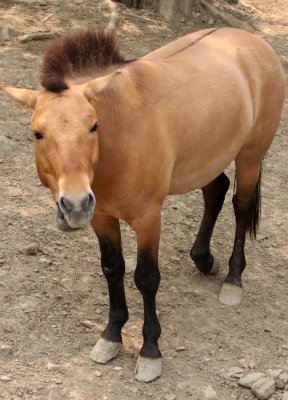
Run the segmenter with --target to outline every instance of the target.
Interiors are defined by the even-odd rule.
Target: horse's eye
[[[91,133],[96,132],[100,125],[99,122],[96,122],[92,127],[90,130]]]
[[[39,133],[41,132],[36,131],[34,132],[33,133],[36,140],[40,140],[43,139],[43,134]]]

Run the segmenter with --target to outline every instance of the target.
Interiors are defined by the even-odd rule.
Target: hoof
[[[219,301],[223,304],[228,305],[237,305],[241,303],[242,293],[243,289],[240,287],[236,285],[230,283],[224,282],[221,289],[219,297]]]
[[[210,275],[217,275],[220,269],[220,263],[218,259],[214,257],[213,264],[212,268],[211,269],[208,273]]]
[[[112,342],[100,337],[97,342],[90,354],[90,358],[94,361],[101,364],[104,364],[113,359],[118,355],[120,351],[122,346],[122,342]]]
[[[157,358],[147,358],[139,356],[137,362],[135,370],[135,379],[141,382],[145,382],[147,383],[153,381],[162,375],[162,359],[161,357]]]

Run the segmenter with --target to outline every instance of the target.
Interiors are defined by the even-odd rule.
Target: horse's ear
[[[84,92],[87,98],[90,100],[102,91],[107,88],[114,79],[115,77],[121,73],[121,70],[118,70],[107,76],[101,77],[90,81],[82,85],[84,89]]]
[[[35,107],[36,99],[38,95],[40,92],[39,90],[34,90],[19,88],[8,87],[4,87],[0,86],[0,91],[3,92],[17,102],[29,108],[33,108]]]

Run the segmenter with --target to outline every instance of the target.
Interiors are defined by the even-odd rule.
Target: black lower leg
[[[235,215],[236,223],[236,228],[234,244],[232,254],[229,260],[229,272],[224,282],[229,282],[241,287],[242,286],[241,279],[241,275],[244,270],[246,266],[245,254],[244,251],[246,235],[248,225],[251,218],[251,197],[244,201],[240,201],[236,193],[233,198],[233,203]]]
[[[140,251],[138,254],[137,265],[134,276],[136,285],[142,295],[144,304],[144,323],[142,332],[143,333],[144,342],[139,354],[144,357],[153,358],[161,357],[161,353],[158,346],[158,339],[161,333],[161,329],[156,312],[156,295],[160,282],[160,274],[158,266],[157,257],[153,257],[149,251]]]
[[[223,173],[213,181],[202,189],[204,201],[204,212],[199,231],[197,235],[196,240],[190,252],[191,257],[195,264],[198,270],[204,273],[209,273],[213,266],[214,258],[210,251],[210,243],[214,227],[218,216],[222,208],[226,193],[229,187],[229,178]]]
[[[107,280],[109,293],[110,306],[109,317],[109,321],[107,326],[101,336],[110,341],[117,342],[122,341],[121,332],[122,327],[128,319],[128,310],[126,302],[124,286],[124,281],[125,265],[122,253],[121,246],[112,242],[108,237],[100,237],[99,241],[101,253],[101,264],[103,272]]]

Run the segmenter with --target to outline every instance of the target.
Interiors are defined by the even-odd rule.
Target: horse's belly
[[[201,188],[205,186],[223,172],[224,169],[231,163],[230,159],[228,163],[218,163],[217,168],[202,167],[194,170],[187,165],[179,166],[174,170],[172,175],[168,194],[179,194],[186,193],[193,190]]]
[[[228,167],[238,154],[244,143],[247,134],[238,132],[232,139],[230,136],[225,145],[211,141],[209,150],[207,150],[207,146],[203,152],[199,147],[196,152],[195,149],[186,149],[185,156],[177,160],[176,161],[172,172],[169,190],[169,194],[180,194],[204,187],[223,172]]]

